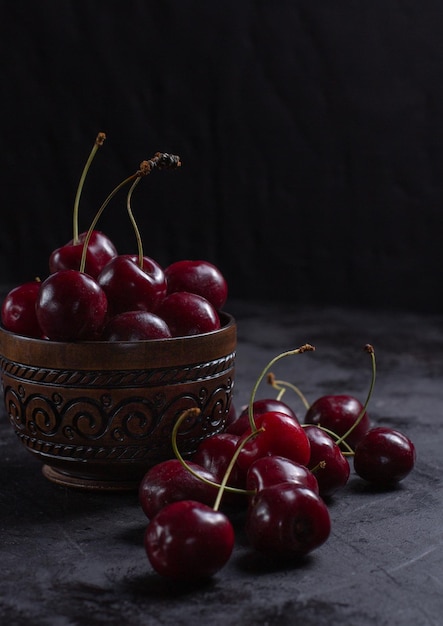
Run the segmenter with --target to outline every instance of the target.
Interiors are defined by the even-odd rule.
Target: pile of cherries
[[[149,521],[144,536],[144,547],[153,569],[161,575],[176,580],[204,579],[213,575],[227,563],[234,548],[235,534],[230,512],[241,510],[245,515],[245,531],[252,548],[265,555],[268,560],[298,560],[323,544],[330,535],[331,523],[327,502],[334,493],[347,484],[351,471],[349,459],[353,458],[354,471],[359,477],[383,489],[390,489],[407,476],[415,464],[415,448],[409,438],[399,431],[381,426],[373,427],[366,411],[375,381],[375,358],[372,346],[364,346],[372,360],[372,376],[370,389],[365,404],[350,395],[325,395],[309,405],[297,387],[276,379],[268,371],[279,358],[314,350],[311,345],[277,355],[265,368],[255,384],[249,405],[237,416],[233,410],[225,432],[211,436],[202,442],[191,459],[183,459],[177,446],[177,435],[181,426],[197,408],[184,412],[175,425],[172,437],[175,457],[150,468],[140,483],[139,502]],[[303,400],[307,409],[302,423],[281,397],[291,386]],[[258,387],[266,374],[270,383],[279,393],[276,398],[255,399]]]
[[[78,210],[80,197],[87,172],[98,148],[104,143],[104,133],[99,133],[84,168],[77,191],[73,213],[73,238],[66,244],[53,251],[49,259],[49,274],[44,281],[38,279],[16,286],[6,296],[1,307],[1,320],[4,328],[17,334],[56,341],[83,341],[88,340],[127,341],[160,339],[211,332],[220,328],[220,311],[227,299],[227,282],[218,268],[206,260],[179,260],[164,268],[156,261],[144,254],[141,238],[131,207],[132,193],[140,180],[155,170],[179,168],[181,164],[179,156],[159,152],[147,161],[143,161],[135,173],[123,180],[108,196],[98,211],[88,231],[78,234]],[[137,254],[119,254],[113,242],[103,233],[94,228],[107,205],[121,188],[131,185],[127,197],[127,211],[133,226],[137,242]]]

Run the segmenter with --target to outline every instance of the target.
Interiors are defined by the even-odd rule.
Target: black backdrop
[[[78,178],[98,130],[108,136],[90,171],[81,203],[81,230],[86,229],[100,204],[113,187],[158,150],[180,154],[184,165],[180,171],[155,173],[138,187],[132,203],[144,238],[145,252],[165,264],[181,258],[205,258],[219,265],[229,281],[231,296],[309,304],[414,309],[429,312],[440,311],[442,206],[443,194],[443,8],[437,0],[358,1],[344,0],[241,0],[217,2],[185,0],[43,0],[1,2],[1,32],[0,173],[1,179],[0,286],[10,285],[47,274],[47,259],[52,249],[71,237],[71,211]],[[125,194],[120,194],[107,209],[100,224],[123,253],[135,250],[135,241],[125,211]]]

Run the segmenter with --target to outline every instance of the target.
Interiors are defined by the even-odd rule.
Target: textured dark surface
[[[346,0],[226,0],[221,3],[202,0],[126,0],[120,3],[41,0],[2,2],[0,29],[2,92],[0,103],[0,142],[1,216],[0,243],[0,286],[46,275],[48,254],[71,237],[71,210],[78,178],[98,130],[109,136],[90,173],[81,203],[81,229],[86,229],[99,206],[112,188],[158,150],[178,153],[183,159],[182,171],[155,175],[138,188],[132,202],[145,241],[145,251],[163,264],[183,258],[205,258],[217,263],[228,277],[232,294],[239,298],[286,299],[290,302],[440,311],[441,225],[443,154],[443,48],[441,44],[443,9],[439,0],[350,2]],[[122,252],[133,252],[135,244],[122,193],[99,222]]]
[[[443,609],[443,558],[442,427],[443,318],[412,314],[371,313],[330,308],[322,310],[232,302],[229,309],[237,316],[239,337],[235,398],[238,406],[247,401],[253,384],[262,367],[279,352],[310,341],[317,351],[281,361],[275,373],[298,384],[311,402],[323,393],[347,392],[365,399],[370,380],[370,360],[362,349],[369,341],[376,350],[378,374],[370,411],[373,422],[399,428],[413,440],[417,449],[417,466],[396,491],[374,492],[352,474],[349,484],[329,502],[333,528],[329,541],[296,567],[271,568],[249,550],[242,529],[242,515],[236,515],[237,544],[231,561],[210,583],[196,588],[179,588],[159,578],[151,569],[141,544],[146,521],[134,494],[97,494],[72,491],[53,485],[42,477],[39,466],[17,442],[2,410],[0,428],[0,546],[1,556],[0,623],[10,626],[121,626],[215,624],[333,626],[439,626]],[[297,398],[285,397],[302,414]],[[264,385],[259,395],[272,393]]]

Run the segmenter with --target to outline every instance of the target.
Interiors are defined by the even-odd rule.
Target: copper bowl
[[[230,407],[234,381],[236,338],[236,322],[230,315],[222,313],[222,329],[210,333],[180,338],[132,342],[91,342],[65,343],[27,338],[0,329],[1,380],[6,411],[12,426],[25,448],[43,463],[43,474],[54,483],[86,489],[105,490],[136,489],[145,472],[156,463],[173,457],[171,432],[178,417],[185,410],[192,407],[200,409],[199,415],[185,421],[178,433],[177,441],[180,452],[186,457],[193,453],[204,438],[224,430]]]

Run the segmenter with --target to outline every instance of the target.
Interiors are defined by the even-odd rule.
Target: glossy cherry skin
[[[319,488],[317,480],[313,473],[305,466],[280,456],[266,456],[258,459],[252,463],[248,470],[246,478],[246,490],[257,493],[266,488],[273,485],[288,482],[311,489],[314,493],[319,494]]]
[[[404,479],[414,467],[416,458],[415,446],[407,436],[396,430],[385,427],[377,427],[370,430],[356,446],[354,458],[354,469],[359,476],[368,481],[377,485],[389,487]]]
[[[148,470],[140,482],[138,494],[140,506],[147,517],[151,519],[163,508],[170,503],[183,500],[193,500],[209,505],[213,505],[217,496],[218,488],[210,485],[199,478],[195,477],[178,459],[171,459],[159,463]],[[204,468],[196,463],[188,461],[187,465],[202,478],[217,483],[216,477]]]
[[[331,523],[328,509],[322,498],[310,489],[288,482],[276,484],[261,490],[253,499],[247,513],[246,526],[246,533],[251,545],[271,559],[287,559],[301,557],[316,549],[326,541],[330,535]]]
[[[174,502],[161,509],[157,515],[151,520],[145,532],[144,539],[144,545],[149,560],[154,570],[161,575],[174,580],[190,582],[208,578],[217,573],[228,562],[233,550],[235,537],[232,525],[228,517],[220,511],[215,511],[204,503],[188,500]]]
[[[338,446],[330,435],[317,426],[312,425],[303,428],[310,442],[311,455],[308,465],[309,469],[314,470],[315,476],[318,482],[319,492],[322,497],[330,496],[347,483],[350,475],[350,467],[349,463]],[[319,463],[325,463],[325,467],[321,467]]]
[[[179,291],[195,293],[207,299],[216,309],[220,310],[227,300],[228,290],[227,282],[218,268],[209,262],[204,260],[183,260],[172,263],[165,270],[168,286],[168,293]]]
[[[165,321],[154,313],[146,311],[128,311],[116,315],[110,319],[103,332],[102,339],[106,341],[127,341],[150,340],[171,338],[171,333]]]
[[[5,329],[11,332],[30,337],[39,338],[43,335],[37,319],[35,307],[41,284],[38,280],[24,283],[10,290],[3,301],[1,309],[1,320]]]
[[[238,445],[239,437],[228,433],[220,433],[211,436],[202,441],[198,447],[192,458],[194,462],[202,466],[214,475],[219,483],[223,480],[224,476]],[[235,463],[227,483],[228,485],[244,489],[245,485],[246,473]]]
[[[267,412],[274,411],[287,414],[295,420],[298,421],[295,413],[287,404],[280,400],[269,398],[262,399],[256,400],[253,403],[253,414],[255,418]],[[228,432],[240,436],[250,427],[249,416],[249,409],[247,405],[241,411],[236,420],[235,420],[227,427],[226,432]]]
[[[107,311],[107,297],[96,281],[87,274],[74,270],[61,270],[49,276],[42,282],[36,303],[36,314],[41,329],[44,336],[51,340],[60,341],[94,340],[100,336],[105,322]]]
[[[179,337],[200,334],[214,331],[220,329],[220,319],[216,310],[210,302],[201,296],[187,292],[176,292],[167,295],[157,309],[157,314],[165,320],[171,331],[173,337]]]
[[[238,444],[243,446],[239,454],[237,462],[239,467],[247,471],[252,463],[262,456],[281,456],[287,458],[303,465],[308,463],[310,456],[310,444],[302,426],[286,414],[277,412],[268,412],[259,416],[254,422],[258,431],[253,438],[244,444],[244,440],[253,432],[249,429],[241,436]]]
[[[149,257],[143,257],[143,268],[140,267],[139,258],[135,255],[118,255],[107,264],[97,278],[99,284],[105,292],[108,298],[110,315],[114,316],[120,312],[139,310],[154,311],[165,296],[167,287],[163,270],[157,262]]]
[[[85,272],[94,278],[97,278],[99,274],[108,262],[117,255],[117,250],[114,244],[106,235],[99,231],[93,231],[88,242],[88,248],[86,256]],[[84,232],[79,235],[78,242],[74,244],[72,240],[65,245],[53,251],[49,259],[49,266],[50,274],[60,270],[73,269],[79,270],[85,241],[88,232]]]
[[[357,398],[344,394],[342,395],[327,395],[319,398],[309,408],[305,416],[304,423],[319,425],[332,431],[339,436],[343,436],[356,421],[363,410],[363,406]],[[347,438],[347,443],[353,448],[370,428],[370,419],[366,412],[357,426]]]

